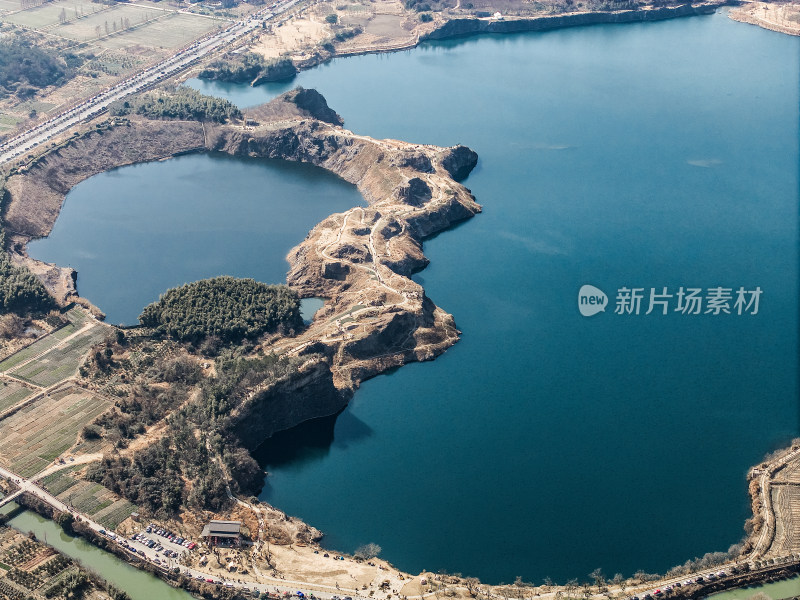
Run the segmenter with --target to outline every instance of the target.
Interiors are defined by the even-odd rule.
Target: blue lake
[[[110,323],[135,325],[144,306],[155,301],[166,289],[204,278],[225,275],[249,277],[268,283],[284,283],[289,266],[284,257],[315,225],[329,215],[364,203],[356,188],[335,175],[314,166],[277,160],[245,159],[216,154],[184,155],[165,161],[128,166],[91,177],[70,190],[50,237],[29,243],[30,256],[78,270],[78,292],[105,312]]]
[[[340,59],[301,74],[291,83],[255,89],[192,81],[191,86],[251,106],[296,85],[318,89],[354,132],[442,145],[467,144],[480,154],[479,165],[466,181],[485,212],[424,244],[431,266],[416,276],[434,302],[454,315],[463,340],[434,362],[410,365],[365,383],[340,417],[309,424],[265,444],[257,454],[270,473],[261,497],[325,531],[327,546],[348,552],[369,541],[383,546],[382,556],[403,569],[461,572],[490,582],[582,579],[598,566],[608,574],[661,571],[709,551],[724,550],[741,539],[748,510],[745,473],[761,457],[798,434],[798,84],[800,40],[734,22],[722,14],[656,23],[588,27],[534,34],[477,37],[423,45],[414,51]],[[680,288],[700,288],[705,303],[711,288],[731,289],[730,314],[684,314],[675,310]],[[588,319],[578,313],[578,289],[588,282],[608,294],[609,309]],[[219,272],[256,277],[253,255],[246,247],[220,257]],[[641,314],[615,314],[618,289],[642,288]],[[735,314],[738,288],[761,291],[758,313]],[[175,281],[194,279],[193,254],[174,248]],[[669,313],[647,312],[651,290],[668,293]],[[231,186],[257,167],[230,160]],[[145,166],[118,171],[146,183]],[[95,299],[84,286],[87,267],[78,278],[82,294]],[[109,315],[117,304],[95,300]]]

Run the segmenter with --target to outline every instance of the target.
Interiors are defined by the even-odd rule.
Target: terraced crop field
[[[800,487],[793,485],[774,485],[771,491],[773,508],[777,512],[775,536],[767,554],[781,556],[800,551]]]
[[[85,41],[92,41],[98,39],[98,26],[101,37],[116,32],[123,37],[128,34],[123,33],[125,19],[134,27],[155,18],[168,14],[158,10],[150,10],[136,6],[117,5],[112,8],[98,12],[70,22],[53,30],[57,35],[71,39]],[[106,23],[109,28],[106,32]],[[116,24],[117,30],[113,29]]]
[[[85,312],[78,308],[73,308],[66,313],[69,322],[63,327],[43,337],[0,362],[0,372],[22,372],[35,371],[36,369],[25,363],[39,357],[44,358],[49,351],[90,323],[95,326],[83,332],[62,346],[58,348],[59,352],[68,353],[78,351],[82,354],[87,343],[95,343],[101,339],[106,332],[106,328],[98,324]],[[68,356],[75,364],[76,369],[79,362],[75,362],[73,356]],[[47,360],[52,363],[52,356]]]
[[[42,397],[4,420],[2,424],[3,434],[0,438],[0,461],[14,471],[25,477],[29,477],[43,470],[67,450],[74,446],[81,429],[110,406],[110,402],[78,387],[72,386]]]
[[[40,30],[43,29],[55,28],[59,26],[62,10],[64,11],[67,19],[71,19],[75,18],[75,3],[66,1],[57,1],[53,2],[47,2],[37,7],[15,12],[7,16],[5,20],[12,23]],[[84,3],[83,7],[86,16],[95,11],[101,10],[100,6],[89,3]],[[19,2],[16,7],[19,8]]]
[[[64,327],[42,338],[0,362],[0,371],[8,372],[28,360],[47,351],[60,342],[77,331],[77,329],[74,324],[70,323]]]
[[[4,411],[34,393],[33,389],[15,381],[3,380],[0,384],[0,412]]]
[[[0,527],[0,598],[6,599],[41,598],[59,597],[60,582],[71,573],[79,572],[81,568],[70,559],[10,528]],[[99,595],[90,587],[82,597],[89,598],[106,598],[106,595]]]
[[[42,387],[49,387],[75,374],[83,358],[93,345],[98,343],[104,339],[108,333],[105,327],[98,325],[84,331],[32,361],[13,370],[14,376]]]
[[[20,8],[20,4],[19,0],[0,0],[0,13],[5,14],[18,11]]]
[[[78,467],[71,467],[50,475],[42,479],[40,483],[52,494],[56,496],[63,502],[74,507],[79,511],[86,514],[107,528],[113,530],[124,520],[137,511],[137,507],[99,484],[84,481],[74,477],[73,473]]]

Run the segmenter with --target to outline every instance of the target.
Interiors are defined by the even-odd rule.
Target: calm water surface
[[[296,85],[318,88],[356,133],[446,145],[464,143],[479,151],[481,162],[467,181],[485,212],[424,244],[432,264],[417,277],[435,303],[455,315],[462,341],[433,363],[411,365],[365,383],[341,416],[306,425],[261,448],[258,456],[269,472],[262,497],[324,530],[328,546],[349,552],[368,541],[382,545],[384,557],[408,571],[445,569],[497,581],[584,578],[597,566],[607,572],[661,571],[707,551],[724,550],[741,538],[748,507],[744,474],[762,455],[797,435],[798,109],[799,40],[730,21],[720,14],[658,23],[581,28],[537,34],[480,37],[427,45],[410,52],[349,58],[300,74],[293,83],[264,90],[192,83],[246,106]],[[611,309],[588,319],[578,314],[576,293],[583,283],[593,283],[614,298],[619,288],[739,287],[763,289],[758,315],[615,315]],[[267,257],[246,247],[220,257],[219,271],[247,275]],[[168,266],[149,258],[152,273],[175,267],[178,281],[193,279],[188,241],[174,242]],[[158,185],[189,186],[192,180],[167,167]],[[115,188],[146,186],[147,173],[134,166],[129,183]],[[207,203],[214,205],[242,175],[231,175]],[[146,246],[152,220],[144,219],[138,239]],[[123,205],[128,212],[139,210],[139,193]],[[185,238],[207,240],[216,237],[189,229]],[[96,301],[111,314],[116,303]],[[237,161],[224,168],[251,171]],[[122,254],[109,242],[108,254]]]
[[[135,324],[144,306],[156,300],[166,289],[196,280],[224,274],[252,278],[269,283],[285,283],[288,266],[285,257],[291,248],[301,242],[312,227],[329,215],[364,203],[356,188],[331,173],[310,165],[274,160],[247,159],[208,154],[182,156],[166,161],[134,165],[95,175],[70,191],[50,237],[29,244],[31,257],[78,269],[78,292],[101,308],[111,323]]]
[[[296,83],[319,89],[355,132],[446,145],[464,142],[478,151],[482,162],[466,182],[484,207],[484,214],[424,244],[432,264],[417,277],[435,303],[455,315],[463,340],[432,364],[416,364],[365,383],[339,420],[302,428],[261,449],[260,458],[270,473],[262,496],[324,530],[328,546],[349,550],[374,540],[389,560],[410,571],[446,569],[498,581],[584,578],[597,566],[607,572],[661,571],[707,551],[724,550],[741,538],[748,507],[744,474],[759,457],[797,434],[798,40],[714,16],[651,24],[584,28],[537,34],[474,38],[425,46],[413,52],[342,60],[300,75]],[[676,290],[681,286],[764,289],[759,315],[614,315],[610,310],[586,320],[576,311],[577,289],[588,282],[612,295],[622,286]]]

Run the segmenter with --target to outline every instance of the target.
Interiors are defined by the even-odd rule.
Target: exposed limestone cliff
[[[609,23],[624,23],[662,20],[680,17],[713,13],[717,7],[725,4],[724,0],[711,0],[706,2],[690,3],[674,6],[603,12],[586,12],[528,18],[505,17],[501,19],[485,18],[460,18],[450,19],[440,27],[419,39],[421,40],[435,40],[480,33],[509,33],[527,31],[539,31],[576,26]]]
[[[315,355],[296,372],[282,380],[274,383],[265,389],[257,391],[231,415],[231,421],[238,436],[244,446],[253,449],[276,432],[288,429],[298,424],[314,418],[336,414],[345,406],[351,395],[348,391],[339,390],[334,386],[328,357]]]

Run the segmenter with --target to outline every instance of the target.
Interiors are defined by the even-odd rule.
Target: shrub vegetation
[[[22,99],[31,98],[39,89],[52,85],[61,85],[74,75],[74,70],[55,54],[42,49],[19,37],[14,37],[6,41],[0,42],[0,98],[15,94]]]
[[[20,315],[31,313],[44,313],[56,307],[55,301],[46,290],[40,280],[26,268],[17,266],[12,263],[6,249],[6,243],[4,231],[0,220],[0,314],[14,313]],[[2,215],[5,196],[5,180],[0,177],[0,215]]]
[[[167,92],[155,91],[112,103],[109,107],[110,115],[121,116],[131,114],[137,114],[153,119],[165,119],[192,120],[216,122],[224,122],[242,117],[241,110],[228,100],[202,94],[190,88],[180,87]]]
[[[224,58],[212,62],[197,75],[202,79],[216,80],[235,83],[244,83],[272,81],[276,81],[293,77],[297,71],[291,60],[286,57],[267,60],[260,55],[251,52],[243,54],[228,55]]]
[[[256,493],[263,483],[263,472],[247,451],[241,447],[231,427],[228,416],[247,396],[250,390],[257,385],[275,381],[294,372],[305,359],[299,358],[285,358],[269,355],[258,358],[242,358],[229,351],[216,361],[217,376],[203,381],[198,398],[179,409],[167,419],[168,431],[159,441],[136,453],[132,457],[108,456],[88,468],[87,478],[116,492],[153,514],[163,517],[171,516],[183,506],[218,511],[229,503],[222,466],[212,457],[219,457],[228,473],[233,492],[246,495]],[[104,427],[119,427],[119,422],[113,418],[103,417],[97,422]],[[192,380],[195,375],[188,373],[184,385]]]

